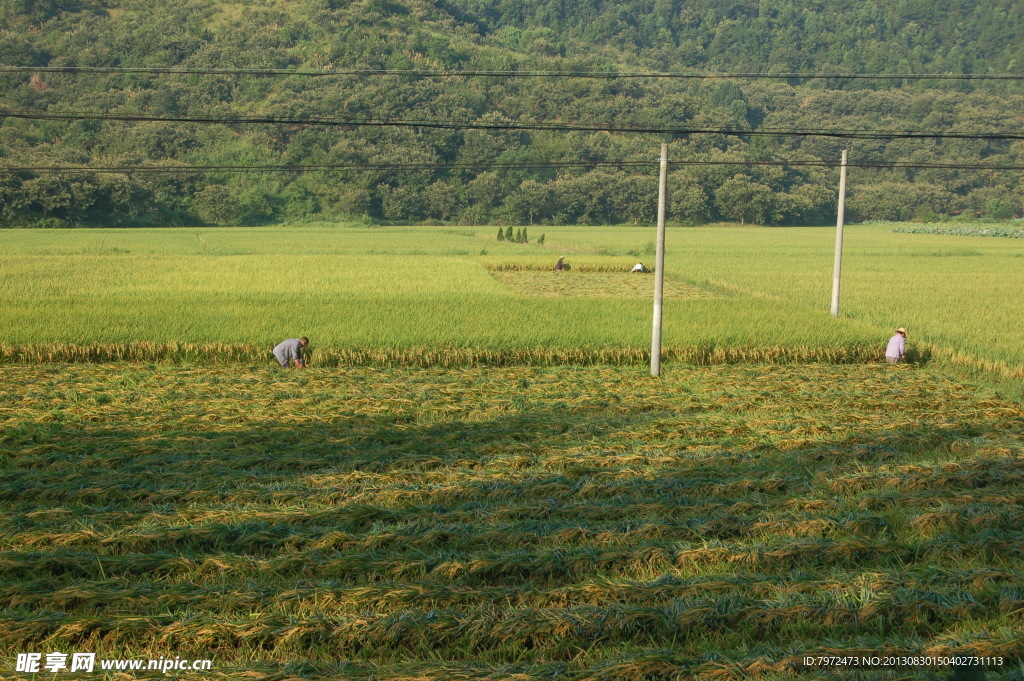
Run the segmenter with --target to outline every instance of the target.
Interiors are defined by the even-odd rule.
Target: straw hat
[[[901,333],[905,335],[907,333],[905,328],[901,327],[896,330],[897,333]]]

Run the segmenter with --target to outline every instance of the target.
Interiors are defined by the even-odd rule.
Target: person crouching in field
[[[306,362],[302,353],[302,348],[307,347],[309,340],[305,336],[300,339],[295,338],[285,340],[280,343],[273,349],[273,353],[282,368],[288,368],[290,363],[293,362],[296,368],[305,368]]]
[[[568,264],[564,263],[565,255],[559,257],[554,269],[554,270],[559,272],[570,269]]]
[[[904,360],[906,349],[906,340],[907,334],[906,329],[902,327],[896,330],[896,334],[889,339],[886,351],[886,362],[890,364],[896,364]]]

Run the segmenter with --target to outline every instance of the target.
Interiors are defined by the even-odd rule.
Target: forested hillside
[[[676,78],[353,74],[331,76],[124,72],[129,68],[232,69],[586,72],[988,74],[1018,73],[1024,63],[1024,5],[1007,0],[967,3],[950,0],[897,0],[893,2],[762,0],[301,0],[222,3],[205,0],[0,0],[0,67],[92,67],[107,70],[87,73],[4,69],[0,74],[0,165],[17,171],[0,171],[0,225],[13,226],[243,224],[335,218],[391,222],[443,221],[455,224],[626,223],[654,221],[658,144],[669,138],[672,161],[736,161],[729,165],[676,165],[671,173],[669,219],[678,224],[724,219],[777,225],[834,221],[838,171],[798,162],[836,161],[845,147],[854,163],[1024,165],[1023,143],[1005,139],[839,139],[827,137],[647,133],[506,128],[556,126],[748,131],[827,130],[1020,133],[1024,119],[1022,80]],[[852,220],[932,218],[938,216],[1007,218],[1024,213],[1020,171],[934,168],[852,168],[847,214]],[[269,117],[288,121],[274,124],[104,120],[80,117],[112,114],[172,118]],[[181,171],[180,166],[273,166],[346,165],[346,170],[273,172]],[[48,172],[54,165],[116,168],[116,172]],[[305,125],[311,119],[351,120],[352,127]],[[448,129],[380,123],[443,122]],[[15,118],[68,113],[77,119]],[[154,166],[179,169],[174,172],[140,172]]]

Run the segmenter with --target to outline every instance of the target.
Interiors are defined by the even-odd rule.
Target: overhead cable
[[[588,124],[556,123],[489,123],[476,121],[436,120],[366,119],[291,118],[267,116],[208,116],[156,115],[137,113],[109,114],[62,112],[0,111],[0,118],[39,120],[87,120],[133,122],[167,122],[238,125],[285,125],[327,127],[383,127],[468,130],[590,132],[675,135],[674,136],[715,134],[731,136],[794,137],[820,137],[844,139],[954,139],[999,140],[1024,140],[1024,132],[908,131],[800,129],[782,129],[762,128],[754,129],[627,126],[603,123]]]
[[[618,168],[655,168],[658,160],[645,161],[583,161],[494,163],[490,164],[470,163],[366,163],[250,165],[166,165],[72,166],[0,166],[0,172],[105,173],[156,173],[179,174],[201,172],[224,172],[235,173],[258,172],[326,172],[349,171],[428,170],[449,170],[548,169],[613,167]],[[1010,165],[890,162],[847,162],[848,167],[889,170],[900,169],[987,170],[998,171],[1023,171],[1024,165]],[[733,160],[704,160],[670,161],[669,166],[756,166],[837,168],[840,163],[817,160],[791,161],[755,161],[737,159]]]

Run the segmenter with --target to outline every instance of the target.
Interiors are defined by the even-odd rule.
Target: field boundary
[[[443,368],[538,366],[642,366],[650,363],[649,349],[635,347],[566,348],[540,346],[511,348],[456,347],[360,348],[314,348],[309,358],[311,367],[398,367]],[[277,366],[270,348],[254,344],[153,342],[102,343],[75,343],[0,344],[0,365],[63,363],[143,363]],[[765,347],[696,345],[663,347],[663,362],[690,366],[804,364],[867,364],[883,362],[883,350],[878,345]],[[908,351],[907,363],[922,364],[937,361],[978,373],[1016,381],[1024,380],[1024,368],[931,346]]]
[[[649,349],[632,347],[574,348],[540,347],[508,348],[415,348],[315,348],[309,358],[311,367],[338,367],[363,366],[440,368],[485,366],[642,365],[650,363]],[[154,342],[70,344],[45,343],[17,345],[0,343],[0,364],[147,362],[217,364],[266,364],[272,367],[274,361],[270,348],[252,344]],[[882,362],[882,351],[879,347],[862,345],[825,347],[802,346],[762,348],[754,347],[722,347],[709,345],[663,348],[663,362],[700,366],[735,364],[783,364],[802,363],[857,364]],[[914,361],[928,361],[930,352],[910,357]]]
[[[534,263],[483,263],[489,272],[555,272],[554,265]],[[565,272],[574,273],[631,273],[631,266],[584,263],[579,264],[571,262]],[[645,275],[654,273],[654,268],[650,267],[648,272],[642,273]]]

